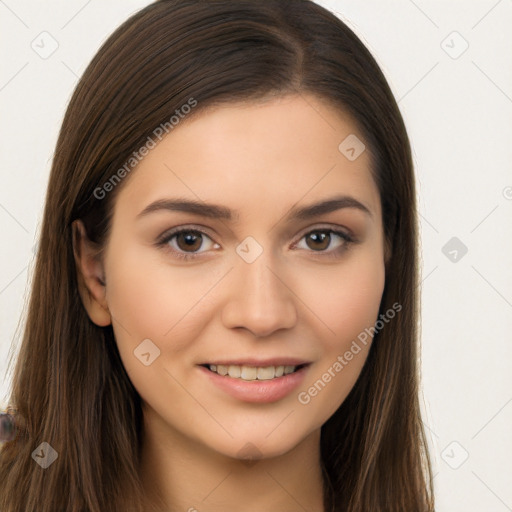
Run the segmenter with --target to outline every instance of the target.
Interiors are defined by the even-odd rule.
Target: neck
[[[251,461],[232,458],[215,451],[183,435],[165,424],[161,418],[155,419],[156,414],[148,408],[145,412],[145,433],[142,450],[141,475],[148,503],[148,510],[163,512],[224,512],[231,509],[240,512],[269,512],[294,511],[323,512],[323,485],[320,455],[320,429],[311,433],[289,452],[275,457]],[[152,416],[150,422],[146,415]]]

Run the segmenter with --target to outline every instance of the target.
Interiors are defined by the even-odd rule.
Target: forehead
[[[252,209],[261,211],[264,204],[290,206],[300,201],[311,202],[328,194],[351,194],[376,211],[380,208],[378,191],[372,176],[369,151],[364,151],[354,160],[350,160],[340,148],[344,140],[363,140],[363,136],[349,116],[314,96],[302,94],[271,99],[264,102],[228,104],[204,110],[174,127],[143,159],[131,173],[117,200],[116,209],[136,215],[151,201],[177,196],[224,204],[243,215],[253,215]]]

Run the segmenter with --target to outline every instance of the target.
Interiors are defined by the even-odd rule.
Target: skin
[[[180,124],[145,157],[125,182],[115,202],[112,229],[103,259],[96,258],[79,221],[76,253],[82,299],[92,321],[101,326],[112,324],[123,363],[144,404],[145,433],[141,473],[149,502],[158,504],[162,510],[191,511],[323,511],[319,444],[321,427],[345,399],[358,377],[369,351],[370,342],[306,404],[299,403],[298,394],[313,385],[351,345],[358,335],[376,322],[385,281],[383,225],[379,192],[371,174],[368,150],[351,162],[337,148],[350,133],[364,139],[348,116],[312,95],[290,95],[263,102],[232,104],[211,109]],[[301,386],[274,403],[248,403],[234,398],[215,386],[197,365],[206,361],[250,357],[297,357],[312,362]],[[160,210],[137,219],[137,215],[154,200],[181,197],[223,205],[239,212],[239,221],[213,219],[182,212]],[[353,197],[366,206],[371,215],[356,208],[345,208],[307,220],[286,221],[289,210],[342,194]],[[179,226],[206,231],[191,250],[176,236],[165,248],[154,245],[161,234]],[[249,235],[261,245],[263,252],[253,263],[246,263],[235,249]],[[147,367],[133,353],[144,339],[151,339],[161,354]],[[306,235],[328,228],[351,232],[357,242],[348,245],[335,234],[323,244]],[[171,250],[198,254],[196,260],[182,261]],[[259,460],[244,461],[246,451]]]

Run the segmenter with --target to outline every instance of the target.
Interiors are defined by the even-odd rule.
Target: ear
[[[106,299],[106,285],[104,274],[103,264],[100,257],[100,252],[97,246],[92,242],[89,239],[82,221],[76,219],[72,224],[72,231],[73,249],[77,272],[77,277],[80,295],[83,304],[92,322],[101,327],[107,326],[111,324],[111,318]]]

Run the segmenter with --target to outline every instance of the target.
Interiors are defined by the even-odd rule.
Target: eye
[[[216,243],[203,230],[188,228],[177,228],[166,233],[158,240],[156,245],[172,252],[174,256],[184,260],[191,260],[198,257],[202,253],[214,249],[219,249],[220,245]],[[356,241],[352,236],[345,232],[328,228],[318,228],[307,233],[300,239],[305,241],[306,246],[299,247],[299,249],[315,253],[319,256],[324,257],[337,257]],[[334,248],[332,246],[334,241],[338,241]],[[205,238],[207,242],[205,245]]]
[[[301,249],[311,249],[312,252],[316,252],[326,256],[336,256],[348,248],[349,245],[356,241],[347,233],[327,228],[320,228],[309,232],[304,235],[301,240],[305,240],[306,247],[298,247]],[[332,245],[336,239],[338,243],[333,248]]]
[[[220,248],[219,244],[214,243],[212,239],[207,234],[200,230],[187,228],[183,228],[179,229],[176,229],[163,235],[163,236],[157,243],[157,245],[166,247],[178,257],[184,259],[193,259],[197,255],[212,249],[213,248]],[[204,246],[204,238],[208,239],[210,243],[206,243],[206,251],[200,251],[198,250]]]

